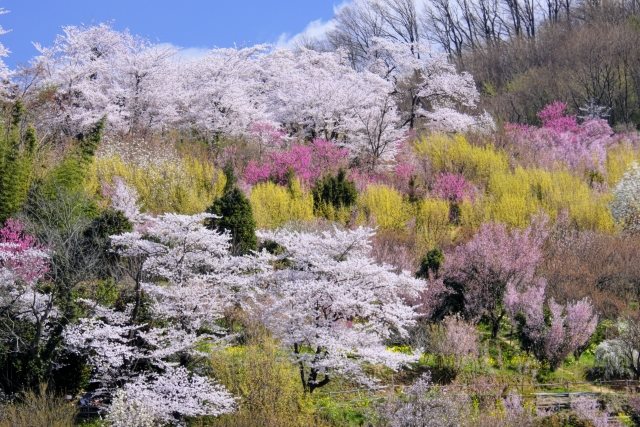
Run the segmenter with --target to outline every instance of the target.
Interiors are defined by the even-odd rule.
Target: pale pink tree
[[[128,400],[135,402],[131,407],[142,407],[158,422],[177,422],[186,416],[203,415],[217,415],[233,410],[234,401],[228,392],[208,378],[184,369],[184,362],[199,356],[197,345],[206,343],[215,346],[223,343],[226,332],[218,323],[227,308],[244,304],[250,289],[255,288],[255,281],[270,269],[263,256],[247,257],[232,257],[230,253],[230,236],[207,229],[202,223],[212,215],[204,214],[192,216],[167,214],[151,219],[135,231],[112,237],[112,245],[133,278],[134,299],[122,309],[117,310],[101,306],[92,301],[81,301],[91,315],[68,327],[65,333],[66,348],[87,358],[93,369],[91,389],[105,410],[117,390],[122,390]],[[143,304],[150,317],[145,322],[139,313]]]
[[[223,135],[242,136],[255,136],[256,129],[251,130],[256,123],[278,123],[277,118],[268,110],[267,95],[264,72],[259,66],[267,49],[263,44],[250,47],[242,48],[212,49],[203,57],[182,61],[176,64],[177,71],[176,109],[179,113],[176,124],[188,130],[196,129],[207,139],[214,139]]]
[[[294,360],[299,366],[301,380],[305,391],[312,392],[328,383],[333,376],[341,375],[364,384],[372,384],[373,380],[364,373],[363,364],[383,364],[395,370],[417,357],[392,351],[384,343],[395,334],[406,337],[410,327],[414,325],[417,314],[414,308],[405,302],[407,297],[417,296],[417,292],[425,286],[424,282],[413,278],[406,273],[396,274],[391,266],[379,265],[370,257],[372,230],[359,228],[346,231],[339,230],[311,233],[282,230],[260,233],[261,238],[275,241],[285,249],[278,257],[286,267],[274,272],[255,312],[269,329],[289,349]]]
[[[506,313],[503,300],[508,283],[520,289],[532,281],[537,267],[542,258],[542,245],[547,236],[546,219],[540,216],[527,230],[508,230],[505,224],[489,223],[483,225],[472,240],[458,247],[445,257],[444,274],[445,283],[456,284],[461,287],[465,314],[470,318],[477,320],[484,318],[490,323],[493,337],[497,336],[501,321]]]
[[[597,327],[598,319],[589,300],[584,299],[563,305],[559,304],[552,298],[546,303],[545,298],[546,281],[538,279],[519,291],[510,283],[505,294],[504,303],[512,321],[519,329],[520,337],[526,350],[533,352],[538,359],[548,362],[551,368],[556,369],[572,352],[577,359]],[[545,319],[545,307],[548,307],[549,313],[548,319]]]
[[[40,53],[35,61],[42,74],[37,82],[39,88],[55,88],[50,117],[40,117],[50,129],[58,129],[71,134],[77,133],[106,114],[112,130],[128,133],[146,132],[166,121],[175,103],[169,97],[176,92],[172,88],[171,58],[175,53],[174,48],[153,44],[126,31],[120,33],[104,23],[96,26],[68,26],[63,28],[63,34],[58,36],[51,47],[36,46]]]
[[[613,193],[613,200],[611,204],[611,211],[614,218],[621,224],[623,228],[631,232],[635,232],[640,231],[640,165],[634,163],[614,188]]]

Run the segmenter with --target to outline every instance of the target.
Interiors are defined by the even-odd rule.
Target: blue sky
[[[285,41],[299,33],[321,31],[333,15],[334,7],[340,4],[341,0],[185,0],[178,1],[152,0],[0,0],[0,6],[11,12],[0,17],[0,24],[11,32],[3,36],[0,40],[13,53],[4,61],[11,67],[25,63],[37,53],[30,42],[36,41],[49,46],[64,25],[96,24],[102,22],[110,22],[117,29],[128,28],[131,32],[145,37],[155,42],[169,43],[186,48],[228,47],[233,45],[244,46],[260,43],[273,43]]]

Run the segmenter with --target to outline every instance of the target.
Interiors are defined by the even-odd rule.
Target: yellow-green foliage
[[[471,145],[464,136],[459,134],[452,136],[441,134],[434,134],[415,141],[414,150],[418,156],[429,160],[433,173],[443,172],[458,173],[463,175],[469,180],[479,183],[487,183],[492,173],[508,171],[509,162],[505,153],[497,150],[492,146],[482,147]]]
[[[230,347],[215,353],[212,357],[213,372],[217,380],[223,384],[233,395],[240,398],[238,410],[234,413],[213,419],[209,425],[234,427],[265,426],[305,426],[316,425],[313,418],[313,405],[303,392],[298,370],[279,349],[276,342],[268,336],[262,336],[243,346]]]
[[[415,207],[416,213],[415,219],[416,233],[416,242],[420,252],[423,252],[437,246],[441,246],[451,235],[449,224],[449,202],[437,199],[426,199],[417,203]]]
[[[28,427],[35,426],[70,427],[75,425],[74,421],[77,411],[74,403],[65,401],[62,397],[56,396],[47,392],[47,386],[41,385],[39,392],[29,391],[24,394],[18,402],[4,406],[0,403],[0,427]]]
[[[606,160],[607,184],[610,186],[614,186],[619,182],[623,175],[634,161],[640,161],[640,152],[628,144],[621,144],[608,150]]]
[[[322,203],[315,211],[316,216],[325,218],[331,221],[334,221],[343,224],[347,224],[351,216],[352,211],[351,208],[343,207],[337,208],[330,204]]]
[[[591,190],[585,182],[565,171],[552,172],[540,169],[526,169],[519,167],[513,172],[506,172],[496,173],[491,176],[487,189],[487,194],[484,201],[480,204],[485,213],[485,219],[503,222],[515,227],[525,227],[533,215],[542,210],[546,212],[554,219],[560,211],[567,210],[570,217],[579,228],[607,231],[613,229],[613,221],[608,209],[608,197],[600,195]]]
[[[255,221],[258,228],[276,228],[281,226],[290,221],[301,221],[313,219],[313,198],[311,194],[303,191],[298,180],[294,179],[291,183],[290,188],[283,187],[270,182],[261,183],[254,186],[251,192],[250,199]]]
[[[401,231],[406,229],[408,221],[411,215],[411,208],[408,202],[404,201],[402,195],[394,189],[385,185],[379,184],[375,185],[371,185],[358,197],[358,206],[360,210],[360,219],[373,222],[379,227],[384,230],[396,230]]]
[[[177,161],[165,162],[160,164],[142,165],[127,163],[117,156],[113,157],[96,159],[92,166],[91,172],[85,186],[87,190],[94,194],[100,194],[102,183],[112,183],[114,177],[120,177],[129,185],[136,189],[140,197],[140,201],[144,210],[151,213],[174,212],[189,214],[202,212],[211,204],[213,200],[221,196],[225,185],[225,178],[222,172],[214,168],[211,164],[194,158],[186,157]]]

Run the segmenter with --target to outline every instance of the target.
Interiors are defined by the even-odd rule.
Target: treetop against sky
[[[222,1],[186,0],[178,3],[166,0],[138,0],[134,1],[114,0],[103,2],[68,0],[57,2],[37,0],[4,0],[0,6],[10,11],[3,19],[3,27],[11,31],[3,37],[4,44],[12,52],[6,62],[11,67],[28,62],[37,53],[31,42],[49,44],[65,25],[92,25],[107,21],[117,29],[127,29],[154,42],[167,43],[189,49],[187,54],[196,54],[201,50],[214,47],[248,46],[259,43],[276,43],[285,44],[300,33],[316,34],[325,30],[334,14],[334,9],[340,7],[342,0],[307,0],[303,1],[287,0],[245,0],[230,2]]]

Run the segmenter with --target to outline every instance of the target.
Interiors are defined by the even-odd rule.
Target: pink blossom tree
[[[441,198],[449,201],[453,203],[458,203],[464,200],[471,200],[475,197],[476,191],[473,185],[466,181],[466,179],[461,174],[443,173],[438,176],[432,190],[434,195]]]
[[[475,320],[486,319],[491,326],[492,336],[496,338],[502,319],[506,313],[503,300],[507,286],[510,282],[518,288],[523,287],[534,279],[536,269],[542,257],[542,245],[547,234],[545,218],[539,217],[530,227],[522,231],[510,230],[502,223],[488,223],[483,225],[473,239],[465,244],[457,247],[454,251],[446,256],[443,277],[448,286],[454,289],[459,289],[459,296],[462,300],[465,314]]]
[[[505,296],[505,305],[512,321],[518,326],[521,340],[525,349],[532,351],[539,360],[547,362],[553,371],[572,353],[577,357],[594,332],[599,320],[587,298],[574,302],[569,302],[565,305],[558,304],[552,297],[548,302],[549,317],[545,319],[545,295],[546,281],[538,279],[519,292],[513,284],[509,282]]]
[[[324,175],[337,172],[341,168],[347,166],[348,156],[348,150],[339,147],[333,142],[321,139],[315,139],[310,145],[294,145],[290,149],[282,151],[276,151],[269,154],[269,160],[261,164],[254,161],[250,161],[244,171],[244,180],[251,185],[271,179],[281,184],[286,184],[289,171],[291,171],[306,184],[311,184],[316,180]]]
[[[9,219],[0,232],[0,346],[8,359],[19,365],[27,354],[33,361],[33,367],[37,369],[41,354],[45,351],[48,339],[54,335],[55,321],[60,315],[55,303],[56,293],[40,285],[44,281],[49,270],[50,255],[47,250],[39,245],[34,237],[26,233],[20,221]],[[8,381],[0,379],[0,384],[8,390],[17,388],[9,372]],[[26,372],[22,378],[36,381],[40,379],[39,372]],[[20,388],[28,384],[18,384]],[[4,366],[11,367],[11,362]]]
[[[604,172],[604,163],[606,159],[606,149],[614,143],[613,132],[605,119],[591,118],[578,125],[575,115],[565,115],[566,104],[557,101],[545,107],[538,115],[542,123],[542,127],[538,127],[515,124],[507,124],[506,130],[520,156],[536,165],[549,168],[565,165],[575,170]]]

